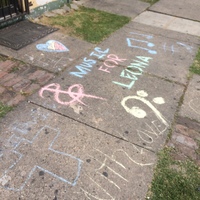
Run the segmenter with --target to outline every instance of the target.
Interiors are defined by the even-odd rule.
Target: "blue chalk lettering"
[[[86,75],[88,72],[86,71],[92,71],[86,67],[80,66],[82,65],[77,65],[76,68],[80,71],[78,72],[70,72],[70,74],[81,78],[84,76],[82,75]]]

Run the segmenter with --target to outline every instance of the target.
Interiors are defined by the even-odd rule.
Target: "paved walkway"
[[[189,5],[167,0],[161,0],[152,7],[148,4],[137,0],[131,1],[104,1],[84,0],[83,5],[133,17],[132,21],[116,32],[97,46],[56,32],[18,51],[12,50],[1,46],[2,60],[0,64],[0,100],[9,105],[17,105],[15,109],[1,120],[0,131],[0,191],[1,199],[40,200],[47,199],[58,200],[107,199],[112,200],[137,199],[144,200],[152,179],[158,151],[164,147],[168,134],[173,133],[168,145],[178,148],[177,159],[184,159],[188,157],[200,164],[198,140],[200,140],[200,79],[198,75],[189,76],[189,68],[193,61],[200,45],[199,32],[195,30],[195,25],[200,23],[198,11],[189,12]],[[66,52],[59,52],[57,48],[52,52],[37,50],[36,45],[48,46],[50,40],[58,41],[70,50]],[[196,8],[200,4],[195,0],[189,2]],[[183,27],[182,20],[186,20],[190,29]],[[180,28],[174,30],[175,24]]]

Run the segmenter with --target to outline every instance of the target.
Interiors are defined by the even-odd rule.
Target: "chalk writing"
[[[79,103],[85,105],[87,105],[81,101],[84,97],[92,98],[97,99],[104,100],[106,99],[99,97],[91,95],[85,94],[84,93],[84,89],[82,85],[78,84],[73,85],[69,87],[67,91],[61,90],[60,89],[60,85],[56,83],[52,83],[42,88],[39,92],[40,97],[44,98],[43,95],[44,91],[48,91],[52,93],[54,93],[54,100],[58,103],[62,105],[66,105],[66,106],[76,103],[74,104]],[[60,100],[59,96],[60,94],[64,94],[69,96],[72,99],[68,101],[64,101]],[[76,91],[72,91],[75,89],[76,89]]]
[[[99,167],[95,169],[95,174],[94,178],[84,173],[89,180],[93,183],[93,187],[98,188],[97,191],[100,191],[98,195],[98,192],[93,193],[86,188],[81,187],[81,189],[86,197],[90,200],[91,197],[98,200],[107,199],[115,199],[114,194],[116,194],[112,191],[120,191],[125,184],[126,186],[129,182],[129,178],[128,174],[129,168],[132,164],[134,164],[141,167],[147,167],[153,165],[153,163],[150,163],[142,161],[137,161],[136,162],[135,157],[128,155],[130,154],[123,149],[118,149],[114,151],[109,155],[105,153],[99,149],[94,149],[95,151],[95,156],[90,155],[89,155],[92,160],[97,162],[100,166]],[[131,145],[130,148],[132,153],[134,151],[138,153],[143,154],[144,149],[139,150],[135,145]],[[100,158],[104,159],[101,162],[96,156],[96,155],[100,154]],[[98,175],[98,182],[94,180]],[[113,188],[111,189],[112,193],[109,192],[109,188]],[[121,158],[124,162],[122,164]],[[107,173],[102,174],[102,172],[106,172]]]
[[[136,48],[144,50],[151,54],[155,55],[156,53],[157,55],[157,51],[151,49],[149,48],[153,48],[155,45],[154,43],[144,40],[132,38],[128,38],[126,39],[127,41],[128,46],[132,48]],[[147,39],[152,39],[153,37],[154,36],[141,34],[137,33],[131,32],[129,33],[137,36],[141,36]],[[143,46],[138,46],[138,45],[142,45]],[[144,46],[145,45],[147,46]]]
[[[192,53],[193,47],[189,45],[185,44],[181,42],[176,42],[176,43],[171,45],[167,45],[166,41],[163,45],[163,49],[166,53],[168,51],[172,52],[173,55],[175,52],[179,52],[180,47],[181,47],[185,48],[188,52]]]
[[[173,55],[175,51],[174,46],[175,45],[171,45],[169,49],[172,53]],[[163,48],[165,52],[168,51],[168,48],[166,43],[164,43],[163,46]]]
[[[109,51],[109,48],[103,51],[103,50],[100,49],[102,48],[97,47],[93,50],[96,50],[92,52],[91,51],[90,56],[94,56],[98,58],[99,59],[101,59],[105,57]]]
[[[154,138],[156,139],[161,135],[167,130],[168,126],[163,125],[165,124],[158,123],[161,121],[155,120],[150,122],[152,123],[150,124],[145,122],[145,123],[141,129],[137,129],[137,134],[141,140],[147,144],[150,144],[154,142]],[[149,148],[147,145],[146,148]]]
[[[37,43],[36,48],[41,51],[52,52],[66,52],[70,50],[61,43],[57,41],[54,40],[50,40],[45,43],[47,44],[38,44]]]
[[[137,56],[136,55],[137,60],[133,60],[133,63],[129,63],[131,64],[125,69],[121,71],[120,77],[121,77],[125,78],[129,80],[129,82],[128,84],[115,81],[113,81],[113,83],[129,89],[131,89],[136,81],[138,80],[138,76],[141,76],[143,72],[143,69],[147,67],[149,64],[149,60],[153,59],[151,57]]]
[[[181,42],[177,42],[177,44],[185,48],[187,49],[185,50],[187,50],[191,53],[192,53],[193,47],[189,45],[185,44]]]
[[[108,55],[106,60],[104,61],[104,65],[100,66],[98,70],[104,71],[105,72],[110,73],[109,69],[111,68],[115,68],[118,64],[119,66],[119,62],[123,62],[128,59],[123,59],[117,58],[119,57],[113,54],[109,54],[111,55]],[[107,68],[102,68],[105,67]]]
[[[70,74],[81,78],[84,76],[82,75],[86,75],[90,70],[91,72],[91,69],[96,62],[95,60],[89,59],[89,60],[85,57],[83,60],[83,61],[84,62],[79,65],[74,66],[76,67],[76,69],[80,70],[77,72],[70,72]]]
[[[75,76],[78,77],[82,78],[85,75],[89,73],[87,72],[90,72],[94,64],[96,64],[96,60],[90,59],[89,60],[86,56],[83,60],[83,61],[80,65],[76,65],[75,68],[79,70],[76,72],[70,72],[70,74]],[[96,47],[93,52],[90,53],[90,56],[97,57],[99,59],[104,58],[109,51],[109,49],[104,50],[104,51],[100,49],[102,48]]]
[[[105,194],[109,197],[107,199],[103,198],[103,199],[95,194],[92,194],[92,192],[89,192],[84,189],[81,187],[81,189],[83,192],[86,198],[87,197],[89,199],[91,199],[91,197],[97,200],[115,200],[115,198],[105,189],[98,183],[92,178],[90,176],[86,175],[94,185],[96,187],[101,189],[99,190],[102,190],[104,194]]]
[[[134,32],[130,32],[131,35],[134,35],[134,37],[130,37],[126,38],[126,40],[128,47],[139,49],[143,50],[149,53],[149,54],[156,55],[157,53],[157,51],[152,49],[155,47],[155,44],[149,41],[149,40],[153,39],[153,36],[151,35],[142,34]],[[179,47],[183,47],[188,51],[191,53],[192,53],[193,47],[184,43],[177,41],[176,43],[171,45],[167,45],[167,43],[162,44],[162,48],[164,51],[165,52],[169,51],[173,54],[176,52],[178,52]]]
[[[31,60],[31,63],[35,63],[37,62],[39,66],[46,67],[51,66],[52,68],[56,68],[59,72],[63,67],[67,66],[67,64],[68,60],[72,60],[70,58],[64,57],[45,57],[43,53],[42,53],[38,56],[34,57],[34,55],[25,54],[24,56],[26,60],[27,57],[30,63]]]
[[[19,191],[23,190],[28,181],[36,170],[40,170],[63,182],[73,186],[75,186],[80,175],[81,168],[82,162],[80,159],[73,156],[69,154],[53,149],[53,146],[58,137],[59,137],[60,133],[59,131],[48,126],[44,126],[43,128],[39,130],[32,140],[28,140],[23,138],[19,140],[18,138],[18,143],[15,147],[11,152],[11,153],[15,154],[16,161],[10,165],[7,169],[5,169],[4,173],[0,180],[1,185],[0,186],[8,190]],[[69,167],[65,165],[63,167],[58,160],[65,160],[64,163],[68,163],[68,165],[74,165]],[[73,166],[74,171],[73,173],[68,173],[72,168]],[[56,165],[53,171],[53,169],[51,165]],[[71,169],[67,172],[67,168]],[[13,135],[12,138],[17,136]],[[42,159],[38,159],[38,155],[40,158]],[[73,178],[72,174],[74,174]],[[46,164],[49,163],[50,165]]]

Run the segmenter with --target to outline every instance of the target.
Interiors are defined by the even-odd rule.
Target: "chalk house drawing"
[[[82,160],[64,152],[58,151],[53,148],[54,143],[59,136],[61,132],[48,126],[45,126],[39,130],[32,140],[28,140],[23,138],[18,138],[14,133],[8,141],[15,141],[14,147],[11,153],[17,158],[15,162],[11,164],[8,168],[6,168],[3,174],[0,179],[0,187],[8,190],[17,191],[21,191],[25,186],[36,170],[40,170],[61,181],[72,186],[75,186],[80,175],[81,168],[82,164]],[[60,164],[56,164],[56,158],[58,162],[61,159],[65,161],[66,164],[65,169],[71,164],[69,163],[76,163],[72,165],[75,167],[73,175],[75,177],[65,177],[67,176],[65,172],[63,172],[63,168]],[[50,163],[53,165],[57,165],[51,170],[51,166],[47,166],[46,163]],[[42,159],[35,159],[34,155],[38,156],[38,153]],[[45,163],[40,160],[44,160],[45,157]],[[48,158],[44,156],[48,154]],[[38,152],[39,148],[42,151]],[[71,165],[69,169],[71,170]],[[3,156],[3,153],[0,157]]]
[[[41,51],[52,52],[67,52],[70,50],[67,47],[58,41],[54,40],[50,40],[48,41],[44,44],[38,44],[37,43],[36,48]]]
[[[70,105],[74,104],[79,103],[86,106],[86,104],[81,101],[84,97],[92,98],[96,99],[105,100],[104,98],[91,95],[85,94],[84,93],[84,89],[82,85],[80,84],[75,84],[69,87],[67,91],[61,90],[60,89],[60,85],[56,83],[52,83],[42,88],[39,92],[40,97],[44,98],[43,93],[45,92],[43,91],[48,91],[52,93],[54,93],[54,100],[58,103],[62,105],[70,106]],[[68,101],[64,101],[60,100],[59,95],[62,94],[68,95],[68,96],[72,99]],[[73,91],[74,90],[76,91]]]
[[[140,107],[136,106],[131,107],[131,108],[127,106],[126,102],[129,100],[137,101],[141,102],[145,105],[148,106],[155,115],[157,119],[150,122],[152,123],[150,124],[146,122],[145,121],[144,127],[140,129],[137,129],[137,133],[141,140],[148,144],[153,143],[153,136],[157,137],[165,132],[169,126],[169,124],[167,120],[163,115],[151,102],[146,99],[147,96],[148,98],[148,94],[146,91],[143,90],[137,91],[137,96],[128,96],[124,98],[121,102],[122,107],[123,106],[126,111],[126,112],[139,119],[144,119],[148,114],[145,110]],[[160,105],[164,104],[165,102],[164,98],[160,97],[157,97],[153,99],[153,101],[154,103]]]

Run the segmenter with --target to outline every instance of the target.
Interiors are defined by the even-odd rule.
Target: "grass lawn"
[[[152,5],[159,1],[160,0],[140,0],[147,3],[150,3]]]
[[[4,117],[11,109],[12,111],[12,107],[7,106],[0,102],[0,118]]]
[[[160,152],[158,161],[157,166],[155,170],[154,178],[152,182],[151,188],[148,196],[147,199],[154,200],[199,200],[200,198],[200,171],[199,167],[189,160],[183,161],[174,160],[171,154],[174,150],[167,148],[164,149],[164,150]]]
[[[197,53],[194,61],[191,67],[190,68],[190,72],[200,75],[200,47]]]
[[[71,36],[75,36],[87,41],[95,44],[100,42],[107,37],[113,32],[120,28],[126,24],[130,21],[130,18],[124,16],[120,16],[102,11],[95,10],[90,8],[80,7],[79,10],[70,12],[65,15],[59,15],[55,17],[44,17],[40,19],[40,22],[44,24],[60,28],[61,31]]]

